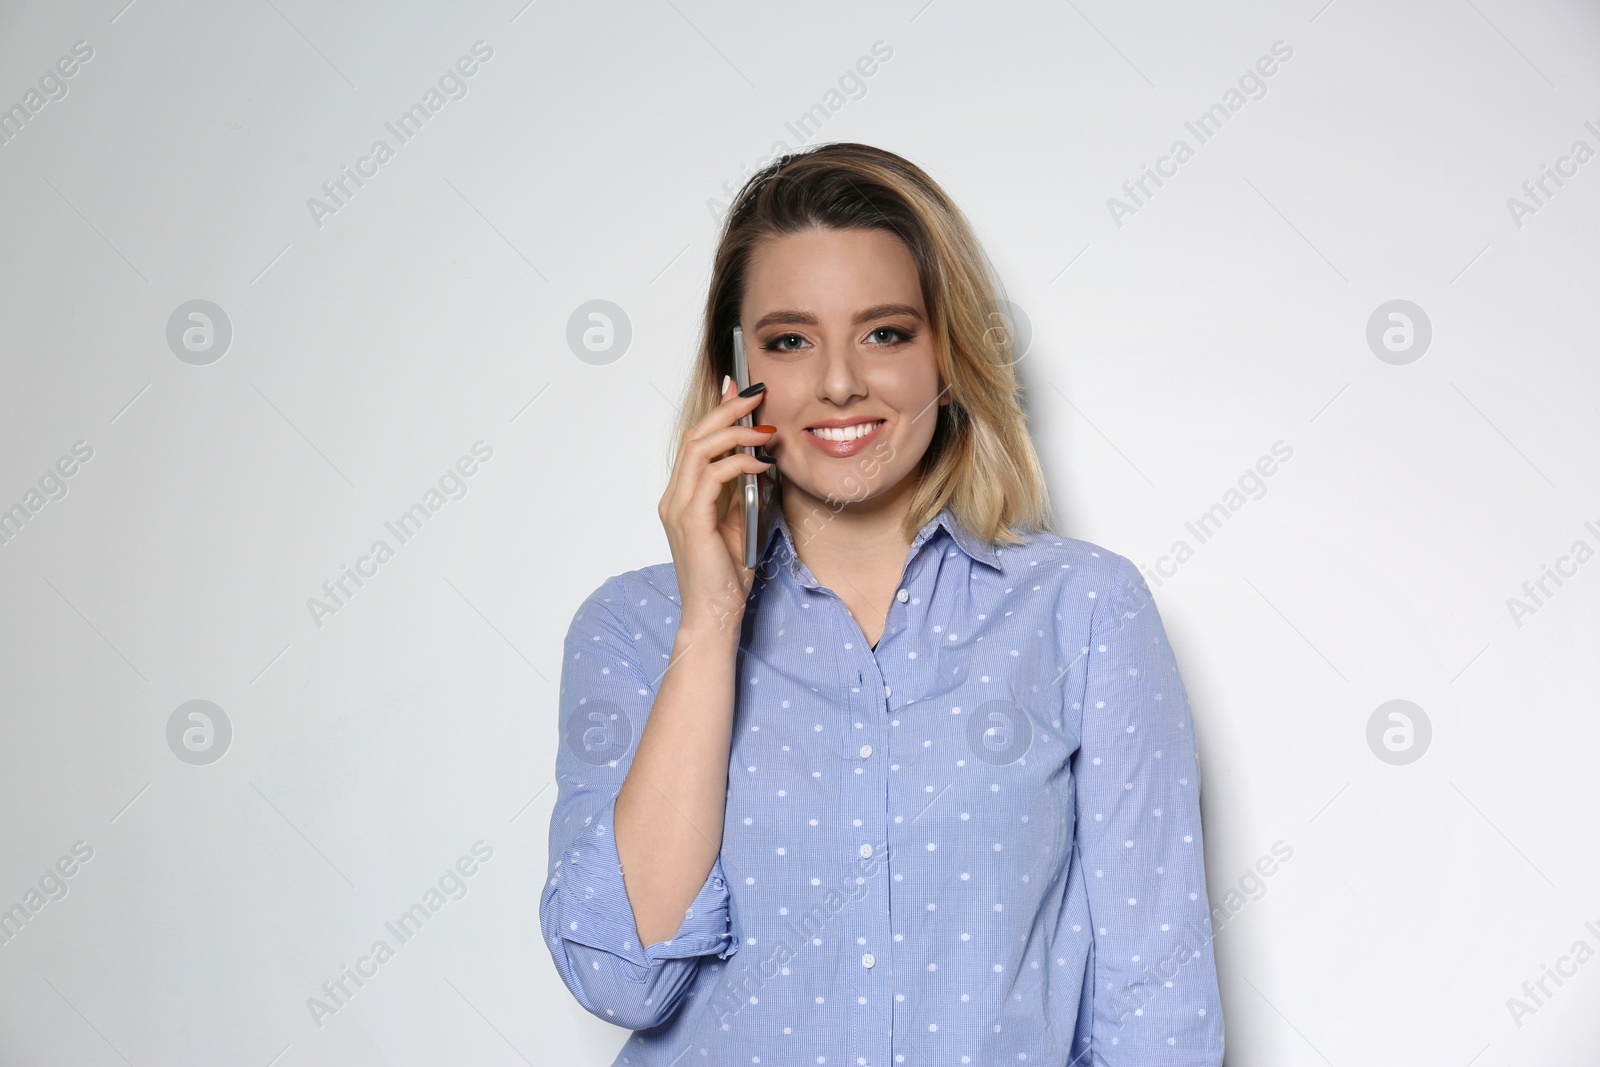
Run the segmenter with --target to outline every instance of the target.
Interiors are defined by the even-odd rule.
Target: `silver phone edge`
[[[745,534],[744,554],[746,567],[754,569],[757,561],[760,515],[760,489],[756,474],[745,473],[741,477],[743,499]],[[735,383],[740,392],[750,385],[742,328],[735,325],[733,332]],[[754,425],[753,413],[740,417],[739,424],[747,427]],[[740,446],[740,450],[753,456],[756,449],[750,446]]]

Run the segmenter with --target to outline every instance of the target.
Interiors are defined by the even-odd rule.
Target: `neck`
[[[902,528],[920,483],[914,474],[887,492],[862,501],[840,504],[815,497],[790,482],[784,483],[781,508],[798,556],[814,574],[874,567],[888,561],[890,566],[900,565],[911,545]]]

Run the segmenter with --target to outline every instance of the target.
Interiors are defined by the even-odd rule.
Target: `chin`
[[[859,504],[881,495],[898,483],[898,479],[886,477],[884,472],[880,470],[870,481],[863,478],[842,478],[824,490],[813,494],[820,499],[841,502],[845,505]]]

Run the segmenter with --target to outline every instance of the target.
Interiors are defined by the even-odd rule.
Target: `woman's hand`
[[[732,494],[726,514],[716,515],[716,502],[724,484],[744,474],[765,472],[771,464],[733,449],[765,444],[777,428],[737,426],[738,420],[761,404],[762,390],[747,397],[738,395],[731,380],[726,380],[721,402],[687,434],[657,510],[667,535],[677,575],[683,627],[738,628],[755,573],[744,565],[744,512],[741,494]]]

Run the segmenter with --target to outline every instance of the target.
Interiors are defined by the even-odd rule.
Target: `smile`
[[[885,424],[885,419],[865,421],[842,427],[808,427],[805,432],[807,438],[825,454],[836,457],[847,457],[863,450]]]

